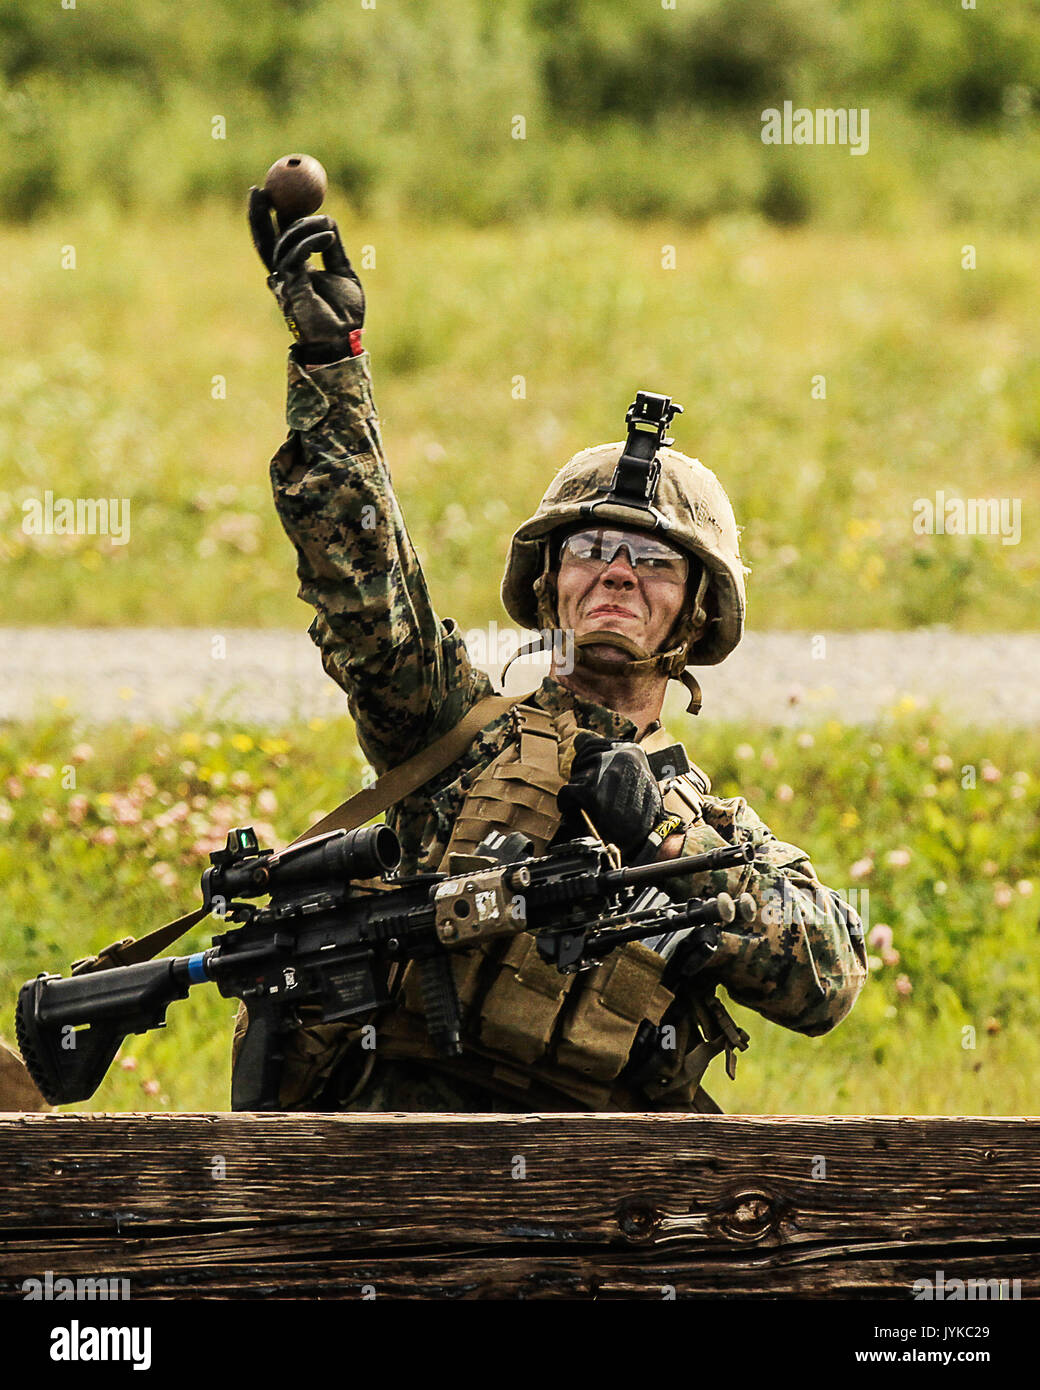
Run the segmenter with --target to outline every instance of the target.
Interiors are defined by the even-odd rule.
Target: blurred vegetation
[[[1035,0],[965,10],[953,0],[906,0],[882,7],[864,0],[688,0],[668,10],[655,0],[463,0],[432,12],[425,0],[386,0],[371,9],[334,0],[223,0],[219,3],[115,0],[68,9],[0,0],[0,217],[17,220],[92,200],[177,207],[211,194],[235,205],[279,153],[301,147],[321,157],[335,182],[365,214],[441,216],[473,223],[591,208],[629,217],[669,215],[687,222],[735,210],[760,212],[783,223],[820,217],[886,226],[918,217],[974,218],[1019,230],[1036,224],[1040,176],[1036,95],[1040,85],[1040,4]],[[808,106],[870,107],[870,157],[850,159],[848,149],[779,150],[761,145],[761,110],[788,100]],[[226,139],[212,139],[213,117],[226,122]],[[513,139],[515,116],[526,121],[526,139]]]
[[[831,1035],[808,1040],[737,1009],[754,1042],[731,1087],[717,1064],[708,1086],[727,1110],[769,1113],[1026,1113],[1036,1111],[1035,1078],[1040,1056],[1040,957],[1036,950],[1040,849],[1040,735],[958,726],[933,713],[900,708],[866,729],[830,722],[812,731],[712,724],[702,728],[682,714],[668,724],[712,777],[717,796],[744,795],[778,836],[807,850],[823,882],[857,900],[870,929],[871,976],[852,1014]],[[350,720],[321,721],[276,732],[230,727],[202,717],[171,731],[121,725],[85,731],[57,712],[52,718],[5,728],[0,745],[0,1033],[13,1040],[12,1012],[19,984],[43,970],[64,972],[69,962],[129,933],[138,936],[196,905],[200,872],[233,824],[254,824],[263,845],[283,844],[360,784],[364,766]],[[168,1030],[132,1038],[89,1109],[226,1109],[228,1101],[228,1049],[234,1004],[202,987],[170,1010]],[[174,948],[175,954],[205,947],[216,927],[205,921]]]
[[[572,451],[619,434],[635,388],[667,390],[686,405],[676,442],[717,471],[734,499],[751,576],[751,621],[760,627],[1033,627],[1040,555],[992,536],[916,536],[910,527],[915,498],[1015,497],[1028,523],[1040,499],[1035,235],[1040,198],[1040,0],[968,10],[944,0],[876,7],[863,0],[686,0],[673,11],[652,0],[462,0],[433,14],[421,0],[346,6],[334,0],[222,0],[221,5],[120,0],[68,9],[0,0],[0,268],[7,360],[0,382],[0,622],[134,623],[304,623],[293,594],[292,557],[269,500],[263,465],[284,433],[280,348],[287,338],[244,230],[244,192],[280,153],[300,147],[319,155],[333,178],[327,208],[340,222],[369,294],[367,336],[394,480],[440,611],[471,627],[495,613],[507,537]],[[870,152],[762,145],[761,110],[784,102],[870,107]],[[57,497],[130,497],[131,540],[25,533],[22,505],[50,490]],[[972,246],[978,269],[962,269],[963,247]]]
[[[395,488],[439,611],[469,628],[502,616],[498,592],[509,534],[534,508],[554,470],[579,448],[624,436],[624,413],[638,387],[672,393],[687,409],[673,428],[678,446],[716,470],[732,497],[749,566],[749,619],[757,628],[892,628],[944,623],[966,630],[1035,628],[1040,561],[1030,522],[1040,508],[1040,357],[1035,330],[1036,256],[1032,237],[962,228],[917,236],[772,226],[759,217],[732,215],[691,230],[667,220],[633,224],[588,213],[490,229],[357,216],[333,199],[351,255],[370,247],[376,265],[361,272],[370,303],[365,335]],[[0,622],[305,626],[311,614],[295,597],[294,555],[272,505],[266,463],[285,435],[283,353],[289,339],[249,240],[243,211],[212,202],[174,220],[97,208],[71,219],[53,212],[27,228],[0,228],[0,278],[8,362],[0,379]],[[914,500],[946,496],[1019,498],[1023,515],[1021,544],[993,536],[915,535]],[[56,497],[130,498],[130,543],[99,535],[28,535],[23,504],[51,490]],[[962,245],[978,238],[978,269],[962,270]],[[75,245],[76,271],[61,269],[61,247]],[[815,377],[826,378],[826,399],[813,398]]]

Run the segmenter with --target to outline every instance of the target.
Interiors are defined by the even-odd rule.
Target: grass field
[[[707,1086],[726,1110],[759,1113],[1033,1113],[1040,1054],[1040,955],[1036,952],[1040,739],[1037,735],[956,727],[927,712],[899,709],[868,730],[831,723],[803,731],[711,725],[699,730],[684,716],[670,726],[713,777],[716,795],[743,794],[779,837],[807,849],[823,882],[845,893],[855,890],[871,931],[871,976],[851,1016],[832,1034],[815,1040],[794,1035],[740,1008],[734,1011],[753,1039],[732,1086],[715,1063]],[[163,731],[121,725],[84,731],[56,711],[53,719],[6,728],[0,746],[0,1032],[13,1041],[12,1011],[18,986],[41,970],[64,972],[69,962],[127,934],[138,936],[196,905],[200,872],[232,824],[254,824],[263,845],[283,844],[360,783],[364,767],[349,720],[322,722],[274,733],[213,724]],[[170,1009],[168,1030],[130,1039],[88,1110],[228,1108],[228,1049],[234,1004],[203,987]],[[203,922],[176,951],[205,946],[216,925]]]
[[[370,247],[368,342],[394,482],[440,609],[473,626],[499,613],[497,591],[508,537],[572,451],[623,434],[623,414],[638,387],[667,391],[687,407],[675,430],[677,445],[715,468],[734,499],[751,574],[750,619],[757,627],[846,628],[944,623],[971,630],[1033,627],[1040,563],[1032,520],[1040,503],[1040,356],[1034,331],[1035,263],[1033,237],[956,225],[919,226],[913,236],[809,226],[787,232],[751,216],[722,217],[698,229],[665,220],[629,224],[591,214],[481,228],[359,217],[335,203],[349,251]],[[216,202],[171,220],[95,208],[0,230],[0,275],[8,364],[0,383],[0,622],[190,624],[302,624],[307,616],[294,597],[293,558],[270,503],[265,463],[283,438],[285,332],[240,218]],[[913,534],[913,502],[936,495],[1020,499],[1024,538]],[[122,546],[101,535],[27,535],[23,504],[50,491],[57,497],[130,499],[130,540]],[[977,269],[962,269],[962,247],[976,241]]]

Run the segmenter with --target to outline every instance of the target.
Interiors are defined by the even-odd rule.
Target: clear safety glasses
[[[648,534],[622,530],[592,529],[572,534],[561,545],[560,562],[584,567],[591,575],[600,573],[608,567],[622,550],[626,550],[629,563],[639,579],[680,585],[685,583],[688,570],[688,558],[683,552]]]

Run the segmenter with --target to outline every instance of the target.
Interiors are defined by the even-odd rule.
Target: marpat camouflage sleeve
[[[687,832],[682,854],[699,853],[728,844],[751,843],[756,851],[753,865],[678,879],[672,894],[751,893],[759,907],[751,922],[736,922],[720,931],[719,951],[706,972],[738,1003],[783,1026],[811,1036],[827,1033],[849,1013],[866,979],[866,954],[862,921],[851,906],[820,882],[805,852],[776,838],[742,797],[723,799],[707,796],[702,805],[703,820]]]
[[[437,619],[421,568],[402,518],[383,453],[367,352],[340,362],[304,368],[289,356],[287,419],[291,434],[271,462],[271,478],[279,517],[296,550],[300,596],[317,611],[309,633],[320,649],[324,669],[345,691],[363,752],[378,774],[402,762],[455,725],[475,702],[494,691],[487,677],[473,669],[455,622]]]

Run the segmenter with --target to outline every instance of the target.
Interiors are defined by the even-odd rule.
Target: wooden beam
[[[1009,1118],[824,1118],[646,1115],[433,1115],[164,1114],[0,1116],[0,1297],[20,1297],[22,1280],[51,1271],[66,1277],[125,1277],[133,1298],[286,1296],[471,1298],[761,1296],[909,1298],[918,1278],[1021,1280],[1021,1298],[1040,1297],[1040,1120]]]

